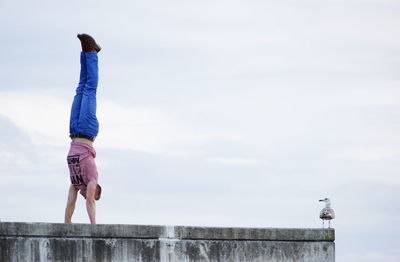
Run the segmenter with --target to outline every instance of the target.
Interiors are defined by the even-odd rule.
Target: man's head
[[[95,195],[95,200],[99,200],[101,196],[101,193],[102,189],[100,185],[98,183],[97,185]]]
[[[98,184],[97,184],[94,198],[96,199],[94,200],[99,200],[101,196],[102,189],[100,185]],[[82,189],[81,188],[80,193],[86,200],[86,189]]]

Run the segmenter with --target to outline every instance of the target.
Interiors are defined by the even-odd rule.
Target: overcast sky
[[[100,78],[98,93],[98,113],[100,132],[95,144],[100,183],[104,193],[98,204],[98,223],[260,227],[322,227],[318,215],[323,206],[318,199],[330,197],[338,218],[331,222],[336,231],[337,262],[400,262],[399,240],[400,228],[400,85],[400,2],[393,0],[285,0],[119,1],[36,1],[0,0],[0,150],[0,221],[63,222],[69,179],[66,157],[69,147],[68,128],[70,107],[78,79],[80,44],[75,34],[85,32],[94,36],[103,49],[99,54]],[[84,201],[80,197],[73,221],[88,223]]]

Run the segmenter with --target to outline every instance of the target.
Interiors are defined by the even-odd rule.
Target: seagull
[[[324,221],[327,220],[329,221],[329,225],[328,228],[330,228],[330,220],[335,218],[335,213],[333,209],[331,207],[331,202],[329,198],[325,198],[325,199],[318,200],[321,202],[325,202],[326,204],[324,208],[320,211],[320,217],[323,221],[323,229],[324,227]]]

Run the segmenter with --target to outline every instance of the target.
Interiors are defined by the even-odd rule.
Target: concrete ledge
[[[317,242],[324,241],[333,242],[335,239],[335,233],[333,229],[313,229],[279,228],[223,228],[201,227],[185,227],[179,226],[175,228],[175,238],[182,239],[190,239],[197,240],[195,239],[216,240],[252,240],[275,241],[319,241]]]
[[[204,227],[166,226],[143,225],[101,224],[97,225],[83,224],[40,223],[26,223],[4,222],[0,224],[0,236],[18,236],[41,237],[86,238],[84,237],[99,238],[126,238],[149,239],[169,238],[176,239],[207,240],[253,240],[276,241],[326,241],[331,242],[335,240],[335,233],[333,229],[307,229],[285,228],[262,228]]]
[[[40,223],[25,223],[3,222],[0,226],[0,262],[29,261],[70,261],[74,262],[89,261],[110,261],[121,262],[125,261],[144,262],[189,262],[193,261],[206,262],[230,262],[234,261],[257,262],[261,261],[278,262],[335,262],[335,231],[331,229],[252,228],[234,228],[167,226],[131,225],[100,225],[78,224]]]
[[[150,239],[157,239],[161,237],[166,237],[165,231],[165,227],[159,226],[131,225],[120,225],[116,224],[112,225],[101,224],[97,225],[83,224],[46,223],[26,223],[4,222],[0,224],[0,236],[18,236],[41,237],[82,238],[88,237],[95,238],[127,238]]]

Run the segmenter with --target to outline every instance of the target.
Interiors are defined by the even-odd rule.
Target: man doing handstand
[[[95,200],[100,199],[101,192],[101,188],[98,184],[98,177],[97,168],[94,160],[96,153],[93,147],[93,142],[98,134],[99,124],[96,115],[96,94],[98,82],[98,59],[97,54],[101,49],[92,37],[86,34],[78,34],[78,37],[81,42],[82,48],[80,59],[81,68],[80,73],[80,79],[72,105],[70,119],[70,130],[71,144],[67,159],[69,170],[71,183],[69,190],[68,199],[65,212],[64,223],[71,223],[72,216],[74,212],[78,192],[80,189],[80,193],[86,200],[86,208],[91,224],[96,224],[96,207]]]

